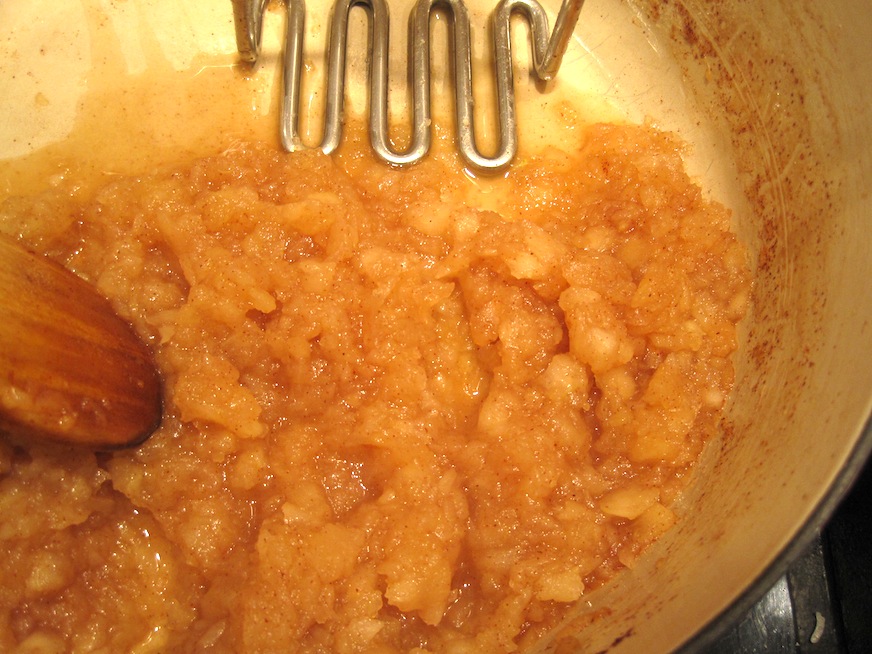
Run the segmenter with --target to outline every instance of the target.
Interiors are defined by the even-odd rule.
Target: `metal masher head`
[[[431,143],[430,58],[430,18],[433,11],[442,8],[450,14],[452,26],[451,38],[458,148],[468,165],[479,171],[500,171],[516,157],[518,145],[514,90],[510,20],[516,12],[528,21],[531,41],[533,72],[540,81],[548,82],[556,75],[581,10],[584,0],[564,0],[550,36],[547,15],[537,0],[501,0],[492,14],[494,58],[499,124],[499,143],[494,156],[485,156],[479,151],[474,131],[470,23],[467,9],[462,0],[418,0],[412,10],[409,22],[409,77],[412,87],[412,136],[410,146],[404,151],[395,150],[388,139],[388,85],[389,13],[386,0],[337,0],[332,12],[327,53],[326,116],[320,150],[329,154],[338,148],[342,134],[349,14],[353,7],[363,8],[368,14],[369,42],[369,130],[372,147],[377,157],[392,165],[403,166],[418,162],[428,153]],[[283,58],[283,92],[280,128],[282,144],[288,152],[305,148],[298,132],[305,15],[305,0],[285,0],[288,15]],[[233,0],[237,44],[241,59],[254,64],[259,55],[266,0]]]

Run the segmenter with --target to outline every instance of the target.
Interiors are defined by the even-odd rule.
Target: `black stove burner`
[[[741,621],[705,652],[709,654],[872,654],[872,465],[867,465],[856,484],[823,531],[807,551],[751,610]]]

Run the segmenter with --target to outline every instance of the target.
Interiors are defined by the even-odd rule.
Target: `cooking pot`
[[[872,445],[868,420],[872,398],[872,294],[866,288],[872,273],[872,26],[863,0],[720,2],[697,0],[588,0],[561,76],[608,101],[618,114],[676,131],[694,146],[688,164],[713,196],[733,207],[737,232],[748,244],[756,284],[736,360],[737,384],[719,439],[708,448],[679,509],[681,521],[630,570],[608,585],[584,597],[561,628],[539,644],[536,651],[649,652],[701,649],[737,618],[777,579],[827,518],[860,469]],[[275,138],[278,29],[266,34],[264,63],[209,102],[196,78],[213,67],[232,67],[236,57],[230,2],[201,3],[196,8],[169,1],[129,0],[123,3],[0,3],[0,21],[7,29],[0,56],[0,197],[32,189],[70,171],[39,163],[41,154],[62,146],[74,123],[93,123],[77,132],[89,154],[81,168],[132,174],[181,150],[197,155],[245,137]],[[156,65],[189,72],[185,86],[153,87],[135,82]],[[311,5],[309,30],[323,34],[326,9]],[[13,158],[34,152],[28,174],[18,173]],[[405,6],[391,7],[395,17],[407,15]]]

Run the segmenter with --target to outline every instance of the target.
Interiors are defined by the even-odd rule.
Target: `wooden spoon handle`
[[[24,440],[38,439],[108,449],[137,444],[143,440],[159,425],[161,418],[161,385],[151,352],[129,324],[116,315],[109,302],[84,280],[49,259],[31,253],[9,239],[0,237],[0,430]]]

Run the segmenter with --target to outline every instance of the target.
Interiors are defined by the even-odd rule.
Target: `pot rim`
[[[867,418],[851,451],[833,482],[789,543],[754,581],[726,608],[713,618],[675,651],[679,654],[702,654],[731,628],[736,625],[788,570],[791,564],[801,557],[819,534],[855,483],[866,466],[872,466],[872,407],[867,412]]]

